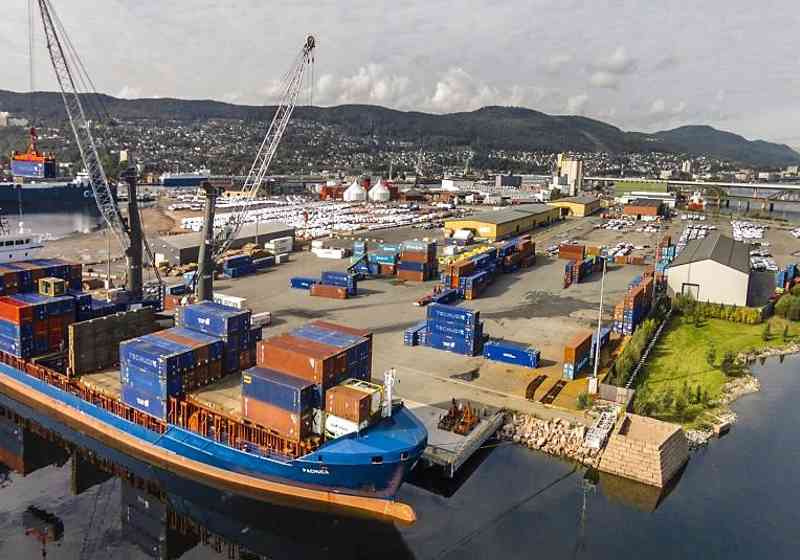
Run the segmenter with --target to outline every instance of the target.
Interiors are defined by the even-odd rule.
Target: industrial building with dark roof
[[[161,237],[152,244],[156,262],[166,262],[174,266],[197,262],[201,239],[201,233],[188,233]],[[294,237],[295,232],[294,227],[281,223],[261,223],[257,224],[249,223],[244,224],[229,248],[234,249],[240,248],[249,243],[254,243],[261,246],[268,241],[282,237]]]
[[[715,232],[705,238],[690,241],[667,269],[669,290],[671,294],[687,294],[698,301],[747,306],[750,283],[750,262],[748,245]]]

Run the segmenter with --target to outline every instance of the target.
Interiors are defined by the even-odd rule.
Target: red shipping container
[[[313,284],[310,289],[310,294],[313,296],[324,297],[336,299],[347,299],[347,288],[320,284]]]
[[[419,252],[405,251],[400,254],[400,261],[414,262],[419,263],[423,263],[432,262],[436,258],[432,259],[426,252]]]
[[[295,441],[306,439],[312,433],[313,417],[310,412],[302,416],[276,406],[248,397],[242,396],[242,416],[250,421],[270,430],[283,437]]]
[[[398,278],[408,281],[413,281],[420,282],[425,281],[425,276],[424,272],[413,271],[400,269],[397,273]]]
[[[154,335],[173,342],[187,346],[193,349],[196,365],[207,363],[210,361],[210,350],[207,344],[164,330],[153,333]]]
[[[24,302],[20,302],[8,297],[0,297],[0,317],[19,325],[25,323],[32,322],[33,318],[33,305]]]
[[[579,361],[586,352],[590,351],[592,336],[592,331],[585,331],[578,334],[569,342],[564,346],[564,362],[569,363],[575,363]]]
[[[338,377],[347,371],[347,354],[335,347],[287,335],[282,335],[258,342],[256,361],[258,366],[272,369],[319,384],[326,388],[335,384]]]
[[[325,409],[327,413],[359,424],[370,419],[371,414],[372,394],[345,386],[337,386],[329,389],[325,394]]]

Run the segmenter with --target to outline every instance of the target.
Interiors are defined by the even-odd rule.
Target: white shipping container
[[[251,325],[254,327],[263,327],[271,325],[271,312],[267,311],[266,312],[256,313],[251,316]]]
[[[311,244],[313,250],[314,249],[321,249],[325,247],[324,242],[325,241],[319,240],[313,240]]]
[[[312,249],[312,252],[320,258],[337,259],[344,259],[347,255],[347,249]]]
[[[283,253],[281,254],[277,254],[275,258],[275,260],[276,264],[280,264],[284,263],[289,262],[289,254],[287,253]]]
[[[327,415],[325,419],[325,433],[327,437],[336,438],[364,429],[368,426],[368,421],[364,421],[360,425],[347,419],[332,415]]]
[[[247,310],[247,299],[222,293],[217,292],[213,294],[213,301],[218,304],[242,310]]]

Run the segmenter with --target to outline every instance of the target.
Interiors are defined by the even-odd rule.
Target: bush
[[[771,338],[771,332],[770,323],[766,322],[762,331],[762,340],[767,341]]]
[[[672,387],[668,387],[661,396],[660,399],[661,404],[664,411],[670,410],[675,400],[674,393]]]
[[[681,394],[675,399],[675,403],[674,403],[676,415],[679,420],[684,420],[685,416],[688,406],[688,401],[685,395]]]
[[[593,398],[586,392],[581,392],[577,397],[577,407],[579,410],[583,410],[587,409],[591,407],[593,403]]]
[[[704,320],[708,318],[715,318],[735,322],[749,324],[759,324],[762,320],[762,316],[761,309],[755,308],[731,306],[706,302],[696,302],[691,297],[683,295],[677,295],[672,307],[689,321],[699,327]],[[798,317],[800,317],[800,305],[798,305]]]
[[[713,368],[716,360],[716,348],[712,345],[710,345],[707,350],[705,358],[709,366]]]
[[[780,316],[793,321],[800,320],[800,296],[795,295],[785,294],[778,301],[775,305],[774,311],[776,315]]]
[[[727,375],[731,375],[734,373],[735,361],[735,354],[731,351],[726,351],[722,359],[720,366],[721,370]]]

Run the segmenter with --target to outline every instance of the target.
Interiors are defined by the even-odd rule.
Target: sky
[[[317,39],[313,81],[300,102],[328,106],[352,102],[437,113],[467,111],[488,105],[522,106],[552,114],[573,114],[596,118],[628,130],[655,131],[687,124],[706,124],[747,136],[800,146],[800,3],[796,0],[668,0],[562,0],[554,3],[538,0],[367,0],[170,0],[51,0],[99,91],[121,97],[170,97],[219,100],[254,105],[274,103],[281,79],[310,33]],[[0,26],[0,50],[3,62],[0,89],[29,91],[27,0],[5,0]],[[56,89],[37,17],[34,50],[34,90]]]

